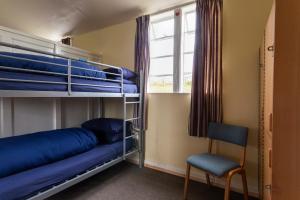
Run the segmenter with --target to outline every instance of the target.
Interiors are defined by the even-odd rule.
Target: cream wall
[[[258,189],[258,97],[259,91],[258,64],[259,48],[262,38],[264,28],[269,11],[271,7],[272,0],[224,0],[223,64],[224,91],[223,95],[224,99],[224,122],[229,123],[246,126],[250,128],[248,149],[247,156],[247,174],[250,193],[258,194]],[[194,153],[205,152],[207,149],[207,140],[202,138],[190,137],[187,132],[190,95],[186,94],[149,94],[149,126],[146,136],[146,164],[151,165],[181,174],[185,172],[185,160],[187,156]],[[103,54],[103,62],[111,64],[133,68],[134,62],[134,51],[135,21],[132,20],[127,22],[83,35],[74,38],[74,44],[79,47],[99,53]],[[223,144],[218,144],[217,150],[236,159],[241,154],[237,154],[236,148]],[[233,182],[235,188],[241,188],[240,178],[236,177]],[[203,174],[195,170],[192,175],[202,180]],[[214,180],[221,185],[222,182]]]
[[[118,66],[125,66],[132,69],[134,68],[134,50],[135,28],[135,21],[133,20],[124,23],[96,31],[79,36],[75,37],[73,43],[74,41],[74,46],[80,47],[80,48],[89,50],[95,53],[101,54],[103,56],[102,61],[107,64],[112,64]]]

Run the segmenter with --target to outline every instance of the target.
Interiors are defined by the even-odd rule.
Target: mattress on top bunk
[[[40,91],[67,91],[67,84],[55,84],[39,83],[17,82],[8,81],[0,80],[0,90],[17,90]],[[117,93],[121,93],[121,89],[116,87],[120,87],[120,83],[106,81],[92,80],[80,78],[72,78],[72,83],[86,84],[101,85],[107,87],[99,87],[84,85],[72,85],[72,91],[77,92],[100,92]],[[0,70],[0,78],[23,80],[47,81],[56,82],[60,82],[67,83],[67,79],[66,77],[50,75],[45,75],[29,73],[17,72],[12,72],[8,71]],[[138,91],[136,84],[124,84],[124,93],[137,93]]]
[[[95,168],[97,166],[102,165],[118,157],[122,156],[123,150],[123,141],[111,144],[101,145],[97,146],[91,150],[75,156],[56,162],[43,166],[26,171],[7,177],[0,179],[0,200],[16,200],[25,199],[35,195],[39,192],[47,190],[56,185],[85,172],[87,170]],[[127,151],[130,151],[134,146],[133,140],[127,140],[126,147]]]
[[[38,70],[42,71],[60,73],[67,74],[68,70],[67,65],[68,67],[68,60],[60,58],[53,58],[39,55],[27,54],[18,53],[4,52],[0,52],[0,66],[4,66],[19,69],[23,69]],[[80,67],[78,68],[72,68],[71,72],[73,75],[88,76],[102,78],[106,78],[106,74],[96,66],[90,64],[83,61],[77,60],[72,60],[71,65],[75,67]],[[85,69],[78,69],[83,68]],[[90,70],[83,70],[88,69]]]

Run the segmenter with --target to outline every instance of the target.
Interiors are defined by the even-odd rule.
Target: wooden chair
[[[210,175],[226,178],[226,184],[225,189],[224,200],[230,200],[230,188],[232,176],[236,174],[241,174],[242,178],[244,193],[244,200],[248,200],[248,190],[247,186],[246,173],[244,168],[245,162],[246,150],[248,133],[248,129],[244,127],[229,125],[222,124],[218,123],[210,123],[208,130],[208,136],[209,140],[208,153],[199,154],[188,157],[187,161],[187,165],[185,181],[184,194],[184,199],[186,200],[187,198],[189,184],[190,172],[191,166],[201,170],[206,173],[206,179],[209,186],[211,185],[210,180]],[[218,140],[238,145],[242,147],[242,153],[240,163],[235,162],[225,157],[213,154],[212,153],[212,146],[214,140]]]

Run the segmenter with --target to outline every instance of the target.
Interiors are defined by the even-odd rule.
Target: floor
[[[141,169],[134,165],[129,163],[123,162],[99,174],[64,191],[48,199],[49,200],[182,200],[183,190],[183,185],[184,181],[183,178],[163,173],[153,170],[145,168]],[[213,187],[209,188],[204,184],[192,181],[191,182],[189,196],[189,200],[222,200],[224,192],[222,189]],[[242,195],[232,192],[231,195],[231,200],[241,200],[243,199]],[[248,200],[255,200],[257,199],[251,198]]]

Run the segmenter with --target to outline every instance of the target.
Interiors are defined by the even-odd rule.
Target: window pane
[[[149,92],[173,92],[173,56],[169,57],[152,59],[151,60],[150,67],[149,86]]]
[[[149,88],[149,92],[173,92],[173,65],[174,43],[174,11],[167,11],[169,12],[162,13],[157,15],[151,16],[151,24],[150,28],[151,32],[150,49],[150,58],[151,56],[150,64],[149,81],[148,79]]]
[[[184,54],[183,59],[183,91],[186,92],[190,92],[191,90],[192,75],[193,61],[193,56],[195,55],[188,53],[190,54]]]
[[[151,16],[150,27],[151,34],[150,47],[150,54],[151,62],[150,60],[149,85],[149,92],[173,92],[173,80],[175,80],[177,85],[184,89],[180,92],[190,92],[192,76],[193,57],[194,51],[196,18],[195,7],[195,3],[187,6],[183,6],[181,9],[181,15],[175,16],[175,11],[173,10],[155,15]],[[180,72],[179,77],[174,77],[173,70],[174,67],[179,67],[176,71]],[[182,34],[180,39],[176,39],[174,35],[175,31]],[[182,21],[178,26],[174,26],[174,24],[180,17]],[[174,52],[180,52],[180,58],[174,58]],[[173,60],[181,61],[179,65],[174,66]],[[180,47],[180,49],[173,49],[176,47]],[[173,29],[178,28],[178,31]]]
[[[169,93],[173,92],[173,78],[172,74],[171,76],[165,75],[167,76],[162,76],[156,77],[150,76],[149,79],[149,92],[156,93]]]
[[[157,22],[153,22],[152,24],[153,34],[153,38],[151,39],[156,39],[166,37],[175,35],[174,34],[174,20],[173,18],[168,20]]]
[[[190,54],[184,54],[183,63],[184,67],[183,69],[184,73],[192,73],[193,61],[193,56],[195,55],[188,53]]]
[[[186,27],[185,32],[195,31],[196,19],[196,14],[193,10],[192,12],[189,12],[185,14],[185,19]]]
[[[151,40],[156,39],[172,36],[174,35],[174,15],[173,11],[168,11],[170,12],[167,12],[153,16],[151,16],[151,24],[150,28],[151,32]]]
[[[174,41],[173,37],[171,38],[159,40],[155,40],[151,41],[150,46],[150,54],[151,58],[160,56],[173,55],[173,45]]]
[[[150,75],[156,75],[154,76],[161,75],[173,75],[173,56],[169,56],[171,57],[157,58],[155,58],[151,59],[150,66]]]
[[[183,43],[182,50],[181,59],[182,57],[182,69],[183,73],[181,75],[183,81],[182,82],[182,87],[183,92],[191,92],[192,74],[193,61],[194,53],[195,33],[196,19],[195,4],[191,4],[193,5],[186,6],[182,8],[183,17],[182,38]]]
[[[184,36],[184,52],[193,52],[194,50],[195,37],[195,33],[185,33]]]

